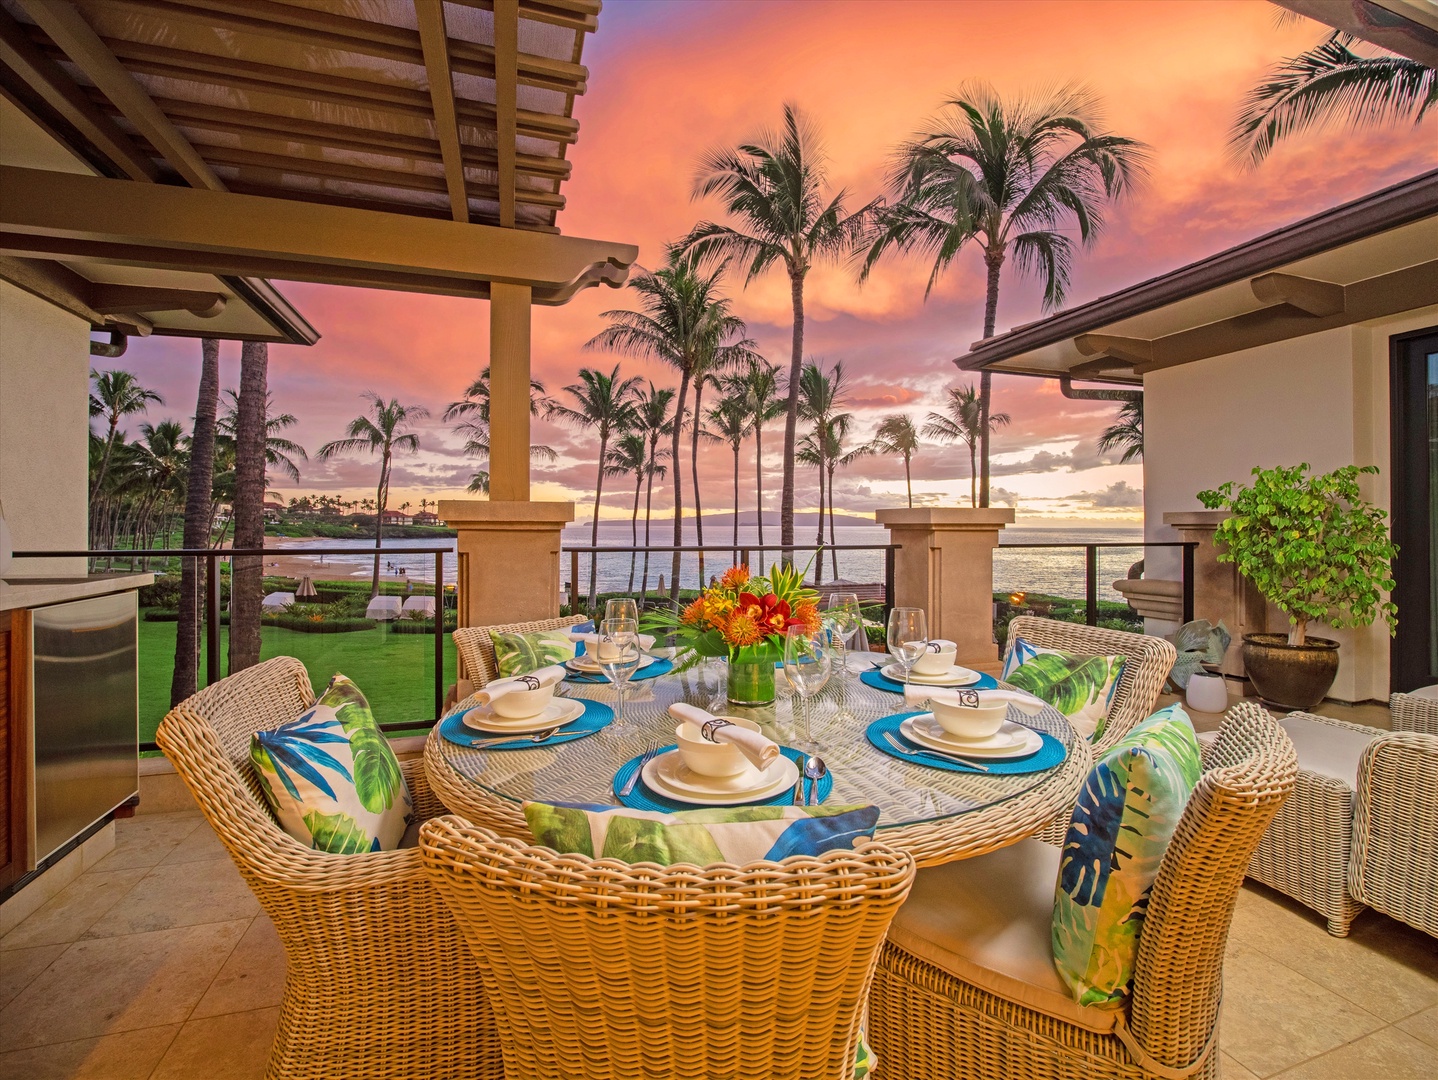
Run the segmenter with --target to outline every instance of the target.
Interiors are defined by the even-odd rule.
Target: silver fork
[[[885,732],[884,737],[885,741],[898,752],[906,756],[915,757],[926,756],[957,763],[980,772],[988,773],[988,767],[976,761],[954,754],[924,749],[911,749],[898,742],[891,733]]]
[[[508,742],[521,741],[527,736],[520,734],[473,739],[470,744],[471,748],[478,748]],[[543,742],[555,734],[561,725],[557,725],[539,731],[526,737],[532,742],[538,743]]]
[[[628,797],[633,791],[645,766],[658,754],[660,747],[656,744],[645,751],[641,756],[636,768],[626,780],[617,793],[621,797]]]

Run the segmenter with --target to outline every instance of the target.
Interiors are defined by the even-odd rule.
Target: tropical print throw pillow
[[[1057,970],[1081,1005],[1101,1005],[1122,1001],[1129,992],[1141,930],[1153,884],[1165,852],[1202,770],[1194,730],[1183,708],[1175,703],[1145,719],[1096,762],[1079,794],[1064,841],[1052,925],[1052,947]]]
[[[871,838],[880,811],[874,806],[745,806],[662,813],[623,808],[530,802],[524,805],[525,818],[536,841],[559,852],[666,865],[685,863],[700,865],[723,862],[741,865],[758,860],[780,860],[795,855],[816,856],[830,850],[853,848],[855,840]]]
[[[1073,654],[1037,646],[1020,637],[1016,637],[1006,657],[1001,679],[1031,693],[1052,705],[1066,716],[1080,734],[1091,741],[1098,739],[1104,731],[1109,710],[1125,664],[1124,656],[1100,656]]]
[[[543,667],[564,663],[576,657],[576,644],[569,639],[570,629],[525,633],[496,632],[491,635],[500,677],[508,678],[531,673]]]
[[[251,741],[250,758],[277,823],[292,837],[309,847],[337,855],[397,848],[412,816],[412,800],[398,762],[357,685],[338,673],[312,708],[293,721],[272,730],[256,732]]]

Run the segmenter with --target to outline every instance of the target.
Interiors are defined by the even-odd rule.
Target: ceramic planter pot
[[[1243,639],[1242,656],[1247,674],[1259,696],[1267,703],[1290,710],[1309,710],[1321,702],[1335,679],[1339,664],[1339,643],[1328,639],[1309,637],[1304,645],[1289,645],[1286,634],[1248,634]]]
[[[1222,674],[1199,671],[1190,676],[1186,691],[1186,701],[1190,708],[1196,711],[1215,713],[1225,712],[1229,706],[1226,680]]]

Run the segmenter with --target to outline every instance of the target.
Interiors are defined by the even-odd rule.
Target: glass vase
[[[732,656],[728,660],[727,685],[727,697],[730,704],[738,706],[752,707],[772,704],[776,698],[775,669],[773,659],[742,659]]]

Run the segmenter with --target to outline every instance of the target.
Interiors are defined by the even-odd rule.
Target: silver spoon
[[[816,755],[808,755],[805,760],[803,773],[804,777],[812,782],[808,802],[817,805],[819,801],[818,794],[818,783],[827,775],[827,768],[822,758]]]
[[[471,742],[471,748],[482,747],[507,742],[520,741],[525,737],[522,733],[510,736],[502,736],[476,739]],[[545,741],[556,733],[562,725],[556,725],[539,731],[528,737],[530,741],[537,743]]]

